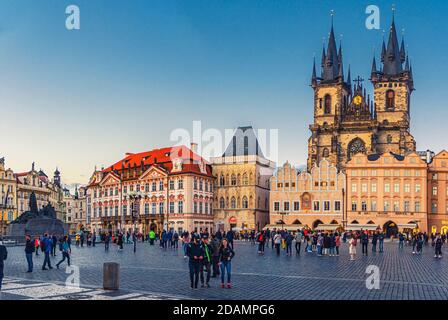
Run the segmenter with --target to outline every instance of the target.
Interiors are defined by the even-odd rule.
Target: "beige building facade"
[[[315,165],[309,174],[306,170],[300,172],[288,162],[278,169],[274,175],[270,180],[270,225],[284,225],[310,228],[317,229],[323,225],[327,225],[342,226],[344,218],[344,190],[346,182],[345,174],[338,172],[337,168],[324,159],[320,162],[319,166]]]
[[[429,232],[434,233],[448,233],[448,151],[444,150],[434,156],[428,166],[428,184],[427,199],[428,206],[427,210],[428,214],[428,224]]]
[[[428,232],[427,213],[427,165],[416,152],[405,156],[389,153],[381,155],[374,155],[366,156],[362,154],[356,154],[346,165],[347,185],[347,209],[348,229],[365,229],[374,230],[379,228],[385,231],[388,236],[394,236],[401,231],[419,230],[423,232]]]
[[[236,131],[231,142],[222,157],[216,157],[211,159],[213,170],[213,174],[215,178],[214,213],[215,229],[227,230],[234,229],[252,229],[259,230],[269,223],[269,190],[270,186],[269,181],[275,169],[275,164],[264,157],[258,145],[258,141],[253,127],[240,127]]]

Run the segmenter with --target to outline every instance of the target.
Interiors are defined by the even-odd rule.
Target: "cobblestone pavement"
[[[41,271],[42,255],[34,258],[35,270],[32,274],[26,274],[26,262],[22,247],[10,247],[5,269],[5,282],[2,299],[15,298],[82,299],[90,295],[97,299],[115,298],[132,299],[273,299],[326,300],[340,299],[367,300],[448,299],[448,254],[444,251],[444,259],[434,259],[433,254],[433,247],[425,245],[423,255],[413,255],[411,246],[399,251],[397,243],[385,243],[385,253],[370,253],[367,257],[361,256],[359,247],[356,261],[349,261],[347,244],[342,244],[340,257],[319,257],[313,254],[303,252],[299,255],[285,256],[284,251],[278,258],[271,248],[267,248],[264,256],[258,256],[256,246],[243,242],[235,242],[236,255],[233,261],[232,289],[220,289],[218,279],[212,279],[211,288],[205,289],[191,290],[189,286],[188,263],[183,257],[182,250],[163,250],[158,247],[139,243],[135,255],[131,245],[126,245],[122,253],[113,245],[107,254],[101,244],[95,247],[73,248],[72,265],[79,267],[81,288],[79,292],[73,292],[64,286],[66,280],[69,275],[65,273],[65,268]],[[120,291],[112,293],[102,291],[102,266],[104,262],[120,262]],[[370,265],[378,266],[380,273],[380,289],[366,289],[366,268]],[[33,287],[41,289],[27,292],[24,287]],[[58,253],[57,260],[62,256]]]

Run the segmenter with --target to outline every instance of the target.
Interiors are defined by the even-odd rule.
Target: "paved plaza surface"
[[[399,251],[397,243],[385,243],[385,253],[370,253],[366,258],[361,255],[359,246],[356,261],[349,261],[347,244],[342,244],[340,257],[319,257],[315,254],[303,252],[299,255],[285,256],[284,250],[279,258],[269,246],[264,256],[257,255],[257,247],[247,242],[235,242],[236,255],[233,261],[232,289],[220,289],[218,279],[211,279],[211,288],[190,289],[188,270],[188,260],[183,258],[182,250],[160,249],[158,245],[138,244],[135,255],[132,244],[125,245],[124,250],[120,252],[115,245],[111,245],[109,252],[105,252],[101,243],[95,247],[73,248],[72,257],[72,265],[79,267],[80,288],[72,288],[64,285],[68,276],[65,272],[65,263],[60,270],[41,271],[43,255],[34,258],[35,270],[31,275],[26,273],[26,262],[23,247],[8,247],[9,254],[5,269],[5,282],[1,299],[213,299],[262,299],[333,300],[337,299],[368,300],[448,299],[448,248],[443,249],[444,259],[435,259],[433,248],[429,245],[424,247],[423,255],[413,255],[411,246]],[[120,262],[120,290],[116,292],[107,292],[102,290],[102,268],[104,262]],[[378,266],[380,273],[380,289],[366,289],[366,268],[370,265]],[[52,259],[52,266],[62,257],[58,251],[58,256]]]

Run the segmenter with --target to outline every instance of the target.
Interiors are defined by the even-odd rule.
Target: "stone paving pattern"
[[[15,293],[18,297],[29,298],[47,297],[49,299],[59,298],[76,299],[76,294],[93,296],[97,299],[107,299],[109,295],[125,299],[258,299],[329,300],[343,299],[356,300],[369,300],[448,299],[448,255],[444,247],[444,258],[436,260],[433,256],[433,248],[429,245],[424,247],[423,255],[413,255],[411,247],[406,246],[400,251],[397,243],[385,243],[385,253],[371,253],[365,258],[360,253],[361,249],[358,245],[358,255],[356,261],[349,261],[347,244],[342,244],[340,257],[319,257],[315,254],[303,252],[299,255],[285,256],[284,252],[278,257],[270,247],[266,249],[266,254],[262,256],[257,255],[257,247],[247,242],[235,242],[236,255],[233,261],[232,289],[220,289],[218,279],[212,279],[211,288],[205,289],[191,290],[189,286],[188,263],[183,257],[182,250],[160,249],[158,245],[152,246],[139,243],[135,255],[132,244],[125,245],[124,251],[120,251],[112,244],[109,252],[105,252],[101,243],[95,247],[73,248],[72,263],[80,268],[80,279],[82,290],[74,295],[64,286],[67,276],[64,265],[59,270],[55,269],[46,271],[41,270],[43,255],[34,258],[35,270],[31,275],[26,273],[26,261],[22,247],[8,247],[9,255],[5,269],[6,278],[2,299],[13,298]],[[115,293],[102,292],[102,266],[104,262],[120,262],[120,291]],[[366,269],[368,265],[377,265],[380,271],[380,290],[367,290],[365,282],[368,276]],[[26,288],[27,283],[42,288],[33,292],[21,292],[12,286],[21,285]],[[52,259],[53,266],[62,256],[58,251],[58,256]]]

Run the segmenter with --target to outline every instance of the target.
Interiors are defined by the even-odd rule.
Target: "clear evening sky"
[[[334,25],[337,38],[343,33],[344,66],[351,65],[352,77],[361,76],[368,80],[374,48],[378,59],[383,30],[366,30],[365,8],[372,4],[381,8],[381,28],[387,31],[390,25],[392,2],[396,5],[396,22],[398,31],[405,27],[405,37],[414,71],[415,87],[411,108],[412,130],[419,150],[431,149],[437,152],[448,147],[447,131],[448,107],[446,103],[448,71],[448,29],[447,25],[448,3],[444,1],[415,1],[217,0],[0,0],[0,154],[16,172],[29,170],[33,161],[50,175],[58,165],[65,183],[86,183],[95,166],[105,166],[119,160],[125,152],[137,152],[170,145],[169,134],[176,128],[192,129],[192,121],[200,120],[204,129],[213,128],[223,129],[249,125],[259,128],[279,128],[280,165],[287,160],[295,164],[304,164],[307,156],[308,125],[313,121],[313,92],[309,86],[314,52],[320,62],[323,37],[327,36],[330,29],[330,10],[335,9]],[[71,4],[79,5],[81,13],[81,30],[69,31],[65,28],[65,8]]]

